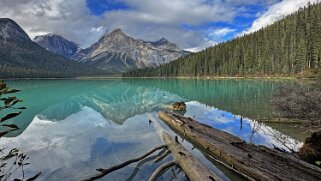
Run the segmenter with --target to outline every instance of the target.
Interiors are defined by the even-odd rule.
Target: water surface
[[[250,143],[265,145],[269,147],[277,146],[286,150],[290,148],[296,149],[303,143],[289,136],[291,132],[275,129],[274,125],[265,125],[254,120],[260,118],[265,118],[272,115],[274,111],[271,101],[274,92],[278,85],[292,82],[261,80],[188,80],[166,79],[119,79],[117,80],[29,80],[9,81],[9,86],[23,90],[16,95],[25,101],[20,105],[27,107],[19,117],[11,122],[17,124],[21,129],[0,139],[0,147],[18,148],[30,157],[29,164],[25,171],[26,175],[31,175],[39,171],[43,172],[38,180],[79,180],[95,174],[95,169],[113,165],[140,155],[152,148],[163,143],[152,124],[147,121],[151,119],[160,124],[162,128],[175,135],[157,116],[157,111],[166,110],[168,105],[177,101],[186,101],[188,110],[179,113],[191,117],[201,122],[240,137]],[[160,163],[152,164],[151,160],[155,158],[155,154],[141,162],[122,169],[105,177],[100,180],[146,180],[155,169],[161,164],[172,159],[170,156]],[[240,177],[232,173],[213,161],[186,141],[182,144],[187,148],[204,163],[227,180],[240,180]],[[185,175],[176,168],[171,171],[166,172],[160,180],[168,180],[175,177],[179,180],[186,180]]]

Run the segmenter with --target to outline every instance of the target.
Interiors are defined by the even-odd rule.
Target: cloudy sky
[[[75,42],[84,48],[89,46],[96,41],[105,33],[117,28],[121,28],[126,34],[138,38],[151,41],[157,40],[164,37],[177,44],[185,49],[204,47],[227,40],[239,35],[257,30],[273,22],[282,17],[295,11],[304,6],[309,2],[313,3],[321,0],[0,0],[0,17],[12,18],[28,33],[31,38],[41,34],[52,33],[60,34],[66,38]]]

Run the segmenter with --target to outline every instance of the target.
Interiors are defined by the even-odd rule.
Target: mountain
[[[0,18],[0,39],[1,37],[3,41],[11,40],[20,41],[30,41],[30,39],[29,37],[19,25],[15,22],[10,19],[6,18]]]
[[[118,72],[125,72],[132,69],[151,67],[155,67],[161,64],[167,63],[173,60],[186,55],[190,53],[185,51],[184,51],[174,44],[165,39],[162,39],[156,42],[146,42],[142,40],[136,39],[126,35],[121,29],[116,29],[110,33],[105,35],[97,42],[90,47],[86,49],[79,51],[73,58],[80,62],[98,66],[99,68],[104,69],[112,70]]]
[[[75,43],[66,39],[63,37],[59,35],[53,34],[48,34],[46,35],[37,36],[34,38],[34,42],[38,43],[37,44],[50,51],[63,56],[67,58],[70,58],[75,55],[79,48],[80,49],[78,45]]]
[[[6,18],[0,18],[0,78],[31,78],[38,77],[42,78],[51,77],[73,77],[85,75],[93,75],[98,74],[103,72],[96,69],[80,64],[76,62],[72,62],[62,56],[53,53],[48,51],[37,44],[31,40],[25,32],[17,23],[10,19]]]
[[[166,50],[171,51],[181,52],[183,50],[181,49],[175,44],[170,42],[165,38],[161,38],[161,39],[155,42],[146,42],[149,43],[155,47],[157,47],[157,48]]]
[[[242,36],[206,49],[198,53],[192,54],[153,69],[143,69],[129,72],[123,76],[162,76],[169,77],[190,76],[194,77],[217,76],[298,76],[307,75],[311,72],[315,74],[321,65],[321,3],[317,3],[300,9],[300,10],[256,32]]]

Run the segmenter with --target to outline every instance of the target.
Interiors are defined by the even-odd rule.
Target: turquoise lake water
[[[250,143],[265,145],[269,147],[277,146],[284,149],[291,148],[296,149],[302,144],[293,132],[287,132],[277,126],[260,123],[254,120],[270,117],[275,112],[271,102],[274,92],[279,85],[292,82],[286,81],[260,80],[201,80],[155,79],[116,79],[114,80],[25,80],[7,81],[10,87],[23,90],[15,95],[24,100],[20,105],[27,107],[19,117],[11,122],[16,124],[21,128],[0,139],[0,148],[18,148],[30,157],[30,164],[25,169],[26,176],[31,176],[41,170],[40,180],[80,180],[96,174],[95,168],[108,167],[140,155],[154,147],[162,144],[162,140],[158,135],[154,126],[147,121],[151,119],[160,124],[163,129],[175,135],[157,116],[157,111],[168,110],[168,105],[178,101],[184,101],[187,105],[187,111],[178,113],[193,118],[208,125],[240,137]],[[150,163],[156,154],[140,162],[115,172],[100,180],[146,180],[159,165],[170,160],[170,156],[161,162],[156,164]],[[212,170],[228,180],[240,180],[241,178],[213,161],[209,157],[193,147],[190,143],[184,140],[183,145]],[[186,180],[185,175],[176,168],[165,173],[159,180],[169,180],[174,177],[178,180]],[[19,177],[21,173],[17,172],[15,176]],[[241,116],[245,118],[240,122]]]

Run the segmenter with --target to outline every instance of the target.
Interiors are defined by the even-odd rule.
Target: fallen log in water
[[[153,124],[158,134],[161,134],[163,141],[166,144],[159,146],[136,158],[134,158],[108,168],[102,168],[96,169],[99,173],[89,178],[82,180],[85,181],[91,181],[99,179],[109,174],[110,173],[123,168],[133,163],[144,159],[158,150],[165,149],[164,153],[160,154],[153,162],[154,163],[158,162],[164,158],[170,153],[171,153],[174,160],[169,162],[165,163],[156,169],[154,173],[149,177],[148,181],[155,181],[158,177],[160,175],[167,169],[171,167],[176,165],[180,167],[191,181],[223,181],[220,177],[212,172],[190,153],[175,139],[175,140],[166,132],[161,130],[163,129],[159,126],[155,120]]]
[[[163,132],[162,136],[164,142],[168,149],[171,153],[174,159],[174,161],[186,174],[190,181],[221,181],[222,179],[218,176],[212,172],[190,153],[178,142],[171,137],[168,133],[164,132]]]
[[[295,181],[303,180],[316,181],[320,180],[321,176],[321,169],[313,165],[307,163],[299,159],[292,155],[268,148],[267,147],[244,143],[245,141],[235,136],[200,123],[190,118],[188,118],[169,112],[159,112],[159,117],[176,132],[181,136],[210,155],[222,161],[234,169],[252,179],[257,180],[282,180],[286,181],[290,180]]]
[[[297,118],[266,118],[262,119],[256,119],[256,121],[268,123],[279,123],[296,124],[311,124],[311,121],[305,119]]]
[[[99,179],[112,172],[118,170],[127,166],[135,162],[137,162],[145,158],[155,152],[161,149],[166,148],[166,145],[160,145],[162,146],[155,147],[155,148],[140,156],[139,157],[128,160],[117,165],[115,165],[109,168],[102,168],[96,169],[99,173],[94,176],[93,176],[89,178],[81,180],[83,181],[91,181]]]
[[[155,129],[157,133],[162,139],[165,145],[167,146],[168,152],[170,152],[173,158],[173,162],[180,167],[191,181],[220,181],[224,180],[222,178],[211,171],[206,167],[196,158],[189,152],[184,148],[182,144],[179,143],[177,139],[173,139],[167,132],[165,132],[161,125],[152,117],[150,116],[149,120],[153,120],[153,126]],[[150,181],[157,177],[158,170],[156,170],[152,175],[149,180]],[[171,162],[163,164],[165,169],[167,165],[172,165],[172,161]],[[155,161],[159,161],[158,160],[163,158],[165,156],[161,155],[158,159],[155,159]]]

